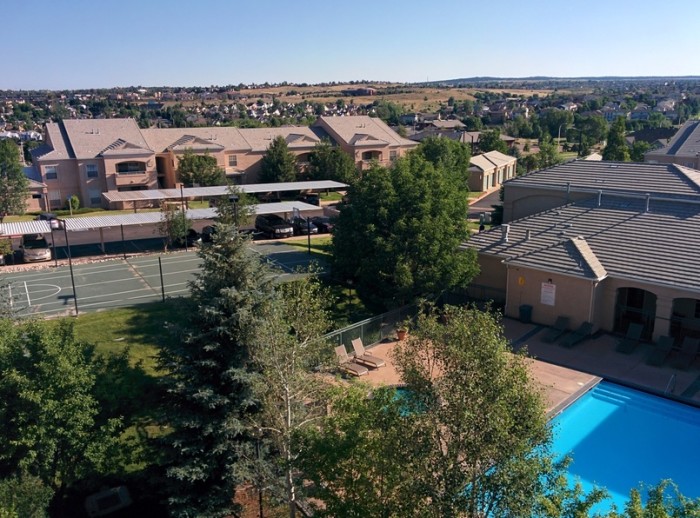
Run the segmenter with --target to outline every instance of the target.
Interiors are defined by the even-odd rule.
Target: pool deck
[[[598,376],[542,361],[535,359],[530,359],[529,367],[533,380],[541,387],[546,403],[546,408],[548,415],[554,415],[570,404],[602,379]],[[401,383],[399,375],[391,362],[391,353],[397,342],[392,340],[371,346],[371,354],[386,360],[386,367],[370,370],[368,376],[361,378],[374,385],[397,385]],[[522,329],[519,321],[505,321],[506,335],[514,344],[535,326]]]
[[[590,339],[570,349],[542,342],[541,337],[546,327],[506,318],[504,322],[505,335],[511,342],[515,350],[526,348],[527,354],[532,358],[529,367],[533,379],[541,388],[545,397],[548,415],[555,415],[603,379],[620,383],[692,404],[700,407],[700,371],[696,362],[686,371],[677,370],[667,366],[655,367],[646,365],[645,360],[653,346],[649,344],[641,344],[631,355],[615,352],[616,337],[603,333],[597,333]],[[388,341],[371,346],[371,353],[384,359],[387,365],[378,369],[373,369],[364,379],[375,385],[396,385],[402,383],[392,363],[390,354],[397,342]]]

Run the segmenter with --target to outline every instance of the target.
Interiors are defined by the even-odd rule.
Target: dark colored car
[[[183,246],[192,247],[197,246],[201,244],[202,240],[199,233],[194,229],[190,228],[184,238],[179,237],[174,240],[174,246],[179,247],[185,247]]]
[[[55,214],[51,213],[41,213],[34,219],[39,220],[50,221],[55,219],[57,218]]]
[[[320,198],[318,194],[314,194],[313,193],[309,194],[302,194],[298,196],[297,195],[297,200],[300,201],[310,204],[318,206],[320,206]]]
[[[331,233],[334,227],[334,220],[327,216],[317,216],[312,218],[311,217],[311,221],[318,229],[318,233]]]
[[[204,226],[201,233],[201,239],[202,243],[211,243],[213,240],[213,235],[216,233],[217,229],[215,225]]]
[[[292,236],[295,233],[292,225],[279,216],[274,214],[269,214],[267,215],[258,215],[255,221],[255,229],[260,232],[272,238],[279,238]]]
[[[315,224],[310,221],[307,224],[307,219],[302,217],[296,217],[292,219],[292,225],[294,230],[294,234],[297,235],[318,234],[319,230]]]

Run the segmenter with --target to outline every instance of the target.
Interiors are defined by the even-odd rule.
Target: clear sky
[[[200,86],[289,81],[311,83],[358,80],[410,82],[480,76],[513,77],[542,76],[570,77],[615,75],[622,76],[667,76],[700,75],[700,0],[565,0],[496,1],[460,0],[199,0],[10,0],[2,7],[4,49],[0,54],[0,89],[73,89],[124,86]]]

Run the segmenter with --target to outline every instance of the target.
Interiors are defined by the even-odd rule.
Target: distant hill
[[[463,84],[504,83],[518,82],[523,83],[534,82],[541,83],[545,82],[554,83],[593,82],[618,82],[633,81],[637,82],[700,81],[700,76],[592,76],[570,77],[537,76],[519,77],[505,77],[478,76],[472,77],[413,83],[413,84],[427,86],[437,86],[441,85],[452,86]]]

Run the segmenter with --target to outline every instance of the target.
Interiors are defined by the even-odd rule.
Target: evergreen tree
[[[271,143],[262,159],[261,164],[260,181],[266,183],[291,182],[295,181],[297,176],[296,167],[296,158],[294,154],[290,152],[284,137],[278,135]]]
[[[629,148],[625,139],[625,119],[619,116],[610,127],[606,145],[603,151],[603,160],[616,161],[630,161],[630,153]]]
[[[26,207],[26,201],[29,194],[29,182],[22,169],[18,146],[10,139],[0,140],[0,223],[6,215],[14,214],[19,215],[24,214]]]
[[[220,222],[212,244],[202,248],[199,253],[203,262],[201,271],[191,285],[191,308],[190,317],[175,345],[161,350],[159,361],[166,374],[164,380],[168,391],[167,422],[173,431],[166,437],[173,454],[166,474],[175,482],[168,497],[173,513],[179,516],[227,516],[234,512],[233,498],[236,486],[247,479],[241,460],[253,440],[247,424],[257,409],[252,392],[251,349],[260,343],[262,328],[267,324],[271,306],[276,297],[270,272],[257,255],[248,251],[249,240],[237,231],[230,221]]]
[[[497,128],[490,130],[482,131],[479,137],[478,145],[480,153],[484,153],[495,150],[503,153],[507,153],[507,145],[500,137],[500,130]]]

